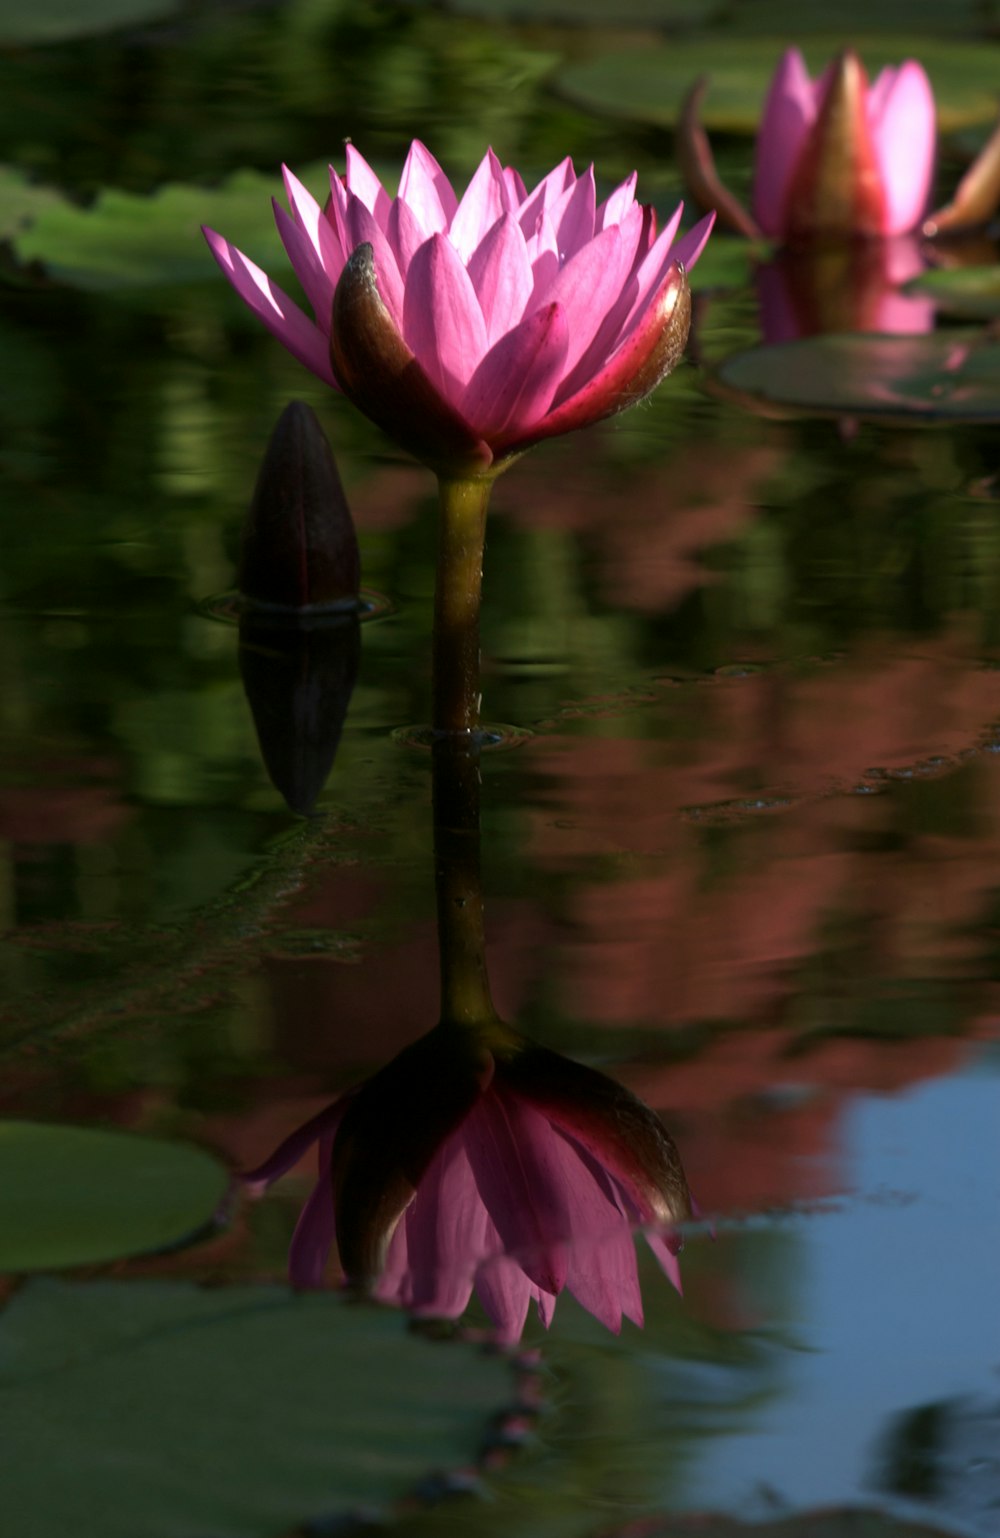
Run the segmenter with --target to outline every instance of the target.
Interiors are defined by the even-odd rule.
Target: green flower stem
[[[433,727],[436,732],[471,734],[478,729],[480,702],[480,660],[479,621],[486,514],[493,478],[447,479],[442,477],[439,483],[440,508],[438,557],[436,579],[433,652]]]
[[[437,737],[432,746],[435,866],[441,986],[441,1022],[446,1025],[483,1026],[498,1021],[491,996],[486,964],[484,921],[480,871],[479,813],[480,803],[479,746],[471,736],[450,732]]]

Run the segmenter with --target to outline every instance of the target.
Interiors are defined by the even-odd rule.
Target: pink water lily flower
[[[290,212],[275,204],[278,234],[314,314],[311,319],[256,265],[219,234],[204,231],[214,256],[238,294],[290,351],[327,384],[342,391],[395,438],[436,468],[479,474],[544,437],[581,427],[622,409],[648,393],[679,359],[688,329],[689,299],[684,274],[698,258],[712,225],[710,216],[679,240],[680,207],[657,235],[654,211],[636,202],[634,174],[598,205],[593,167],[578,177],[568,157],[529,192],[519,174],[488,151],[460,198],[428,149],[414,140],[393,198],[358,151],[348,144],[345,177],[331,169],[329,198],[322,207],[289,170],[283,172]]]
[[[252,1188],[263,1189],[318,1144],[319,1179],[299,1218],[288,1258],[293,1286],[319,1287],[335,1238],[346,1277],[380,1299],[429,1317],[456,1318],[465,1310],[474,1289],[504,1343],[519,1340],[531,1301],[547,1327],[564,1286],[610,1330],[620,1331],[623,1315],[641,1325],[643,1319],[633,1231],[639,1225],[667,1277],[680,1291],[678,1222],[691,1215],[691,1202],[677,1152],[658,1119],[629,1092],[601,1074],[540,1049],[506,1032],[507,1047],[480,1053],[473,1067],[454,1071],[447,1028],[439,1026],[356,1092],[344,1097],[293,1134],[264,1164],[244,1177]]]
[[[751,211],[745,209],[719,178],[697,110],[709,82],[707,77],[694,84],[682,112],[678,142],[680,163],[688,186],[700,202],[717,208],[723,225],[751,237],[796,242],[818,236],[892,237],[918,228],[927,210],[935,159],[936,113],[932,89],[923,67],[912,59],[882,71],[870,86],[858,54],[847,48],[813,81],[798,48],[790,48],[783,54],[769,88],[757,136]]]
[[[770,87],[757,137],[752,207],[757,221],[765,235],[778,238],[817,231],[893,236],[915,229],[927,210],[935,157],[936,115],[932,89],[923,67],[912,59],[882,71],[869,87],[861,61],[849,49],[812,81],[799,50],[792,47],[782,57]]]

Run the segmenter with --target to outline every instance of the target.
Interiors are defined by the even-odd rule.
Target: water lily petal
[[[518,438],[544,417],[564,373],[569,341],[569,327],[564,309],[556,302],[535,312],[502,337],[487,354],[472,377],[462,403],[462,415],[480,435],[500,448],[507,437]]]
[[[265,1161],[241,1176],[242,1183],[255,1195],[293,1168],[313,1146],[321,1136],[335,1134],[352,1095],[348,1094],[326,1107],[287,1137]]]
[[[635,204],[635,191],[637,183],[637,173],[634,172],[620,184],[598,208],[595,217],[595,230],[606,228],[615,223],[621,223],[629,211]]]
[[[535,306],[557,303],[565,309],[569,335],[565,372],[570,372],[587,349],[612,305],[619,295],[634,253],[627,250],[618,226],[611,226],[592,239],[563,265],[535,302]]]
[[[447,230],[457,210],[457,200],[450,182],[435,158],[420,141],[414,139],[405,161],[399,184],[398,196],[406,202],[427,235]]]
[[[547,212],[543,210],[538,215],[531,236],[526,239],[526,249],[532,270],[533,280],[532,295],[526,308],[529,312],[541,302],[541,296],[558,274],[560,263],[555,229]]]
[[[291,264],[313,310],[317,323],[328,336],[330,330],[332,306],[335,283],[328,277],[315,247],[301,228],[274,199],[272,204],[277,229]]]
[[[349,191],[363,203],[384,230],[392,200],[374,171],[352,143],[348,143],[345,150],[346,162],[346,184]]]
[[[280,288],[261,269],[229,242],[212,230],[202,227],[205,238],[220,268],[238,295],[286,348],[310,370],[334,388],[339,388],[329,360],[327,337]]]
[[[496,1328],[500,1342],[504,1344],[514,1344],[520,1339],[531,1299],[535,1292],[524,1272],[514,1260],[502,1255],[490,1260],[481,1267],[476,1279],[475,1290],[488,1316]]]
[[[509,200],[501,165],[491,148],[483,158],[460,201],[448,233],[452,244],[466,263],[488,231],[508,208]]]
[[[334,286],[339,278],[348,254],[337,235],[335,225],[324,214],[318,202],[295,176],[287,166],[282,166],[282,174],[287,198],[295,221],[304,231],[318,254],[324,269]]]
[[[872,88],[869,98],[869,118],[876,157],[881,169],[886,199],[886,235],[900,234],[914,228],[926,212],[933,173],[936,139],[936,115],[933,93],[926,72],[913,60],[904,63],[896,70],[883,72]]]
[[[409,267],[403,305],[403,335],[410,350],[443,398],[460,410],[467,384],[488,349],[486,327],[473,284],[463,263],[448,238],[436,233],[418,249]]]
[[[800,50],[792,47],[783,55],[771,83],[757,135],[752,203],[753,213],[762,230],[771,237],[782,233],[787,192],[809,129],[817,114],[817,95]]]
[[[334,1135],[329,1133],[321,1137],[319,1143],[319,1178],[300,1214],[289,1248],[289,1278],[294,1288],[313,1289],[321,1286],[334,1235],[334,1213],[332,1183],[330,1170]]]
[[[394,253],[399,271],[405,282],[409,266],[415,253],[428,237],[430,231],[425,231],[406,202],[398,197],[393,202],[386,223],[386,232]]]
[[[504,180],[506,185],[509,199],[509,205],[512,210],[518,210],[527,196],[527,191],[522,178],[515,168],[505,167],[503,171]]]
[[[522,319],[533,290],[534,280],[523,234],[516,216],[508,212],[499,218],[477,247],[468,263],[468,273],[477,294],[486,329],[487,341],[490,347]]]
[[[662,1270],[679,1294],[683,1294],[683,1290],[678,1253],[680,1246],[679,1236],[662,1233],[655,1229],[646,1229],[644,1234],[647,1244],[659,1263]]]
[[[558,200],[576,179],[571,158],[567,156],[537,184],[536,188],[522,200],[519,213],[524,234],[528,240],[535,229],[539,215],[549,209],[552,203]]]
[[[557,246],[561,262],[565,262],[575,253],[593,239],[595,231],[596,205],[596,189],[593,165],[581,177],[571,184],[561,197],[554,202],[548,211],[555,230]]]
[[[485,1257],[500,1247],[479,1192],[459,1134],[454,1134],[437,1152],[419,1186],[415,1200],[405,1215],[411,1283],[410,1300],[413,1307],[438,1317],[455,1318],[465,1309],[470,1298],[477,1269]]]
[[[345,219],[346,242],[351,252],[365,244],[371,245],[381,296],[397,325],[401,325],[404,311],[404,283],[389,239],[374,216],[360,200],[348,195]]]

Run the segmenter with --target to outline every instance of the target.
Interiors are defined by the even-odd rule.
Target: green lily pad
[[[79,0],[33,0],[29,5],[20,0],[0,0],[0,46],[43,44],[96,35],[128,26],[133,26],[160,19],[179,8],[175,0],[87,0],[86,5]]]
[[[927,295],[941,312],[971,319],[990,319],[1000,315],[1000,264],[928,272],[907,285],[906,292]]]
[[[957,331],[922,335],[824,335],[774,346],[758,347],[731,355],[718,365],[714,376],[723,393],[739,398],[748,407],[779,415],[843,415],[902,422],[908,425],[1000,421],[1000,344],[984,340],[980,332]]]
[[[196,1148],[123,1133],[29,1122],[0,1122],[0,1272],[23,1272],[100,1263],[172,1247],[206,1227],[224,1197],[230,1177],[210,1155]]]
[[[17,1514],[18,1538],[67,1538],[86,1514],[86,1530],[106,1538],[276,1538],[303,1523],[330,1523],[349,1512],[379,1513],[430,1475],[475,1460],[492,1412],[514,1397],[510,1365],[501,1357],[407,1333],[405,1320],[394,1311],[356,1307],[332,1294],[295,1295],[280,1287],[213,1289],[163,1282],[71,1284],[45,1279],[23,1289],[0,1316],[0,1477],[6,1509]]]
[[[755,133],[769,81],[787,44],[787,37],[729,36],[620,49],[565,66],[554,79],[558,92],[591,112],[655,126],[673,127],[688,90],[698,77],[709,73],[711,84],[701,108],[705,126],[722,132]],[[940,128],[945,132],[996,118],[996,82],[1000,77],[1000,47],[992,43],[878,35],[864,39],[863,58],[870,75],[909,56],[923,61],[935,90]],[[841,34],[805,38],[802,50],[813,75],[851,38]]]
[[[271,200],[282,193],[280,176],[240,170],[216,189],[174,183],[147,197],[108,189],[88,208],[61,199],[39,207],[31,225],[14,238],[14,251],[21,261],[39,260],[53,277],[77,287],[96,290],[183,283],[211,278],[216,268],[200,232],[204,223],[218,230],[270,272],[287,266],[275,228]],[[326,164],[304,168],[300,178],[321,198],[329,177]]]

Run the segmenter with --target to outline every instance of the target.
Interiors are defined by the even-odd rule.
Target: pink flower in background
[[[755,219],[764,235],[779,239],[816,233],[892,236],[916,228],[927,209],[935,156],[936,118],[933,94],[924,68],[912,60],[882,71],[870,86],[859,58],[850,49],[828,65],[817,81],[811,80],[799,49],[791,48],[783,55],[771,84],[757,136],[752,206]]]
[[[480,472],[544,437],[581,427],[614,413],[646,395],[679,359],[687,334],[690,301],[683,272],[695,263],[711,230],[711,215],[679,240],[680,207],[657,235],[654,210],[635,201],[635,174],[598,205],[593,168],[578,177],[567,157],[529,193],[518,173],[488,152],[460,198],[427,148],[414,140],[393,198],[356,149],[348,145],[346,177],[331,171],[329,198],[323,208],[288,170],[283,172],[290,213],[275,205],[276,222],[285,250],[313,310],[312,320],[259,268],[219,234],[204,231],[214,256],[238,294],[290,351],[326,383],[342,391],[401,443],[432,464]]]
[[[473,1057],[444,1027],[437,1027],[357,1091],[345,1096],[291,1136],[265,1163],[244,1178],[259,1190],[293,1166],[313,1144],[318,1144],[319,1179],[298,1221],[288,1258],[291,1282],[303,1288],[320,1286],[335,1238],[347,1278],[379,1299],[427,1316],[458,1318],[475,1289],[501,1340],[511,1344],[520,1338],[531,1301],[547,1327],[564,1286],[610,1330],[619,1331],[623,1315],[642,1325],[642,1311],[633,1230],[644,1224],[646,1240],[672,1284],[680,1291],[678,1222],[691,1215],[691,1201],[677,1151],[658,1118],[626,1089],[603,1075],[528,1043],[506,1028]]]

